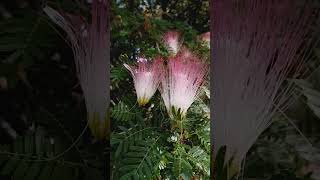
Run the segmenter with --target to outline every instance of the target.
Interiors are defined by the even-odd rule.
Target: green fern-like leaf
[[[193,168],[189,162],[187,158],[187,153],[184,146],[180,145],[177,145],[174,154],[175,154],[173,164],[173,172],[175,176],[175,177],[183,178],[184,180],[188,180],[192,177],[193,173]]]
[[[153,138],[158,136],[156,135],[153,127],[142,128],[137,126],[132,128],[128,129],[121,127],[122,132],[118,133],[114,133],[111,137],[111,147],[115,147],[112,154],[113,161],[115,167],[113,172],[118,179],[150,179],[156,174],[159,162],[160,157],[159,152],[157,148],[157,143],[158,139]]]
[[[198,146],[193,146],[188,152],[188,157],[189,161],[190,161],[198,168],[203,172],[204,172],[205,176],[209,177],[210,175],[210,159],[208,154],[202,148]]]
[[[130,109],[129,108],[126,104],[120,101],[120,102],[113,107],[111,111],[112,111],[111,116],[113,118],[120,121],[129,121],[135,118],[136,114],[137,115],[135,111]]]
[[[53,139],[47,137],[45,132],[43,128],[38,127],[34,133],[27,134],[26,136],[20,137],[12,144],[8,145],[0,145],[0,175],[3,175],[11,177],[14,179],[29,180],[36,180],[49,179],[55,180],[59,179],[76,180],[81,176],[75,172],[84,172],[84,176],[94,177],[97,179],[103,179],[102,175],[100,171],[90,167],[90,168],[86,166],[80,162],[73,162],[63,158],[64,156],[58,157],[57,154],[59,154],[66,148],[59,141],[59,139]],[[92,174],[87,174],[90,172]]]
[[[152,137],[151,135],[153,129],[155,129],[151,127],[143,128],[136,127],[128,129],[123,129],[122,128],[123,132],[116,134],[114,134],[112,135],[111,144],[112,147],[116,147],[115,152],[114,150],[115,153],[113,154],[116,159],[121,157],[122,155],[127,153],[129,151],[129,147],[134,145],[135,142],[144,141],[142,140],[147,139]]]
[[[208,153],[210,150],[210,124],[208,121],[203,128],[200,128],[196,130],[196,134],[198,138],[199,138],[201,143],[205,148]]]
[[[43,59],[45,50],[49,47],[53,47],[57,39],[55,33],[51,28],[44,18],[33,13],[25,12],[22,16],[12,19],[1,22],[0,25],[1,30],[0,35],[0,52],[8,55],[0,57],[3,63],[7,63],[12,64],[18,62],[18,61],[27,66],[33,63],[33,59]]]
[[[121,180],[138,179],[152,179],[156,170],[158,163],[159,156],[158,153],[159,153],[156,149],[156,141],[158,140],[152,139],[149,140],[135,141],[136,142],[132,145],[128,147],[128,151],[123,157],[120,164],[119,173],[121,174],[120,178]]]
[[[118,84],[122,81],[123,81],[128,77],[128,73],[123,66],[116,66],[118,67],[111,68],[110,75],[111,81],[114,85],[118,86],[116,85]]]
[[[294,80],[294,81],[302,90],[303,95],[307,98],[307,104],[314,113],[316,116],[320,118],[320,92],[315,89],[314,88],[312,84],[304,80]]]

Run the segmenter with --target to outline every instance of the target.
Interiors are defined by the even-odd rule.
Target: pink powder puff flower
[[[135,90],[136,90],[138,105],[143,106],[148,103],[156,91],[159,85],[163,62],[161,58],[159,57],[156,58],[152,61],[140,57],[137,61],[137,64],[133,66],[130,66],[126,64],[123,65],[129,70],[134,81]]]
[[[91,24],[87,24],[83,17],[68,14],[63,12],[60,13],[48,6],[44,7],[44,12],[58,25],[67,33],[67,36],[70,41],[74,56],[78,76],[85,100],[87,110],[89,127],[94,137],[101,139],[107,138],[109,127],[109,122],[107,112],[110,97],[108,91],[109,85],[107,84],[108,80],[108,73],[107,68],[109,65],[108,38],[109,40],[108,15],[108,7],[107,0],[93,0],[91,12]]]
[[[210,13],[211,18],[216,20],[210,25],[214,36],[214,41],[211,45],[212,73],[214,79],[211,84],[213,92],[212,100],[213,104],[213,122],[211,127],[213,142],[213,157],[216,158],[218,150],[222,147],[227,146],[225,162],[234,159],[227,173],[231,176],[240,172],[245,162],[247,153],[260,136],[274,121],[274,116],[278,113],[283,115],[295,98],[291,98],[294,93],[293,83],[287,82],[287,78],[296,77],[303,72],[304,67],[310,58],[315,44],[311,33],[312,23],[319,16],[313,16],[312,9],[307,3],[303,8],[297,6],[289,0],[277,1],[266,1],[246,0],[237,2],[221,0],[216,0]],[[236,9],[241,6],[241,11]]]
[[[159,89],[170,117],[174,119],[178,115],[182,120],[185,116],[188,109],[194,101],[197,95],[199,87],[200,87],[203,81],[207,71],[206,66],[196,56],[192,55],[187,56],[182,52],[177,55],[177,56],[169,58],[167,66],[168,69],[163,73],[161,79],[161,83]]]
[[[172,55],[176,55],[179,51],[181,44],[182,44],[180,40],[180,33],[176,31],[167,31],[163,36],[162,40],[163,40],[164,45],[166,46],[168,50],[171,54]]]
[[[180,49],[179,53],[178,53],[181,59],[191,59],[189,58],[193,59],[195,59],[198,57],[194,55],[187,47],[183,46],[180,48]]]
[[[206,43],[207,47],[211,48],[210,47],[210,32],[206,32],[206,33],[201,34],[199,37],[200,40]]]

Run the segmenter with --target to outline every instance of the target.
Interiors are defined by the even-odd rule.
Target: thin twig
[[[9,152],[4,151],[0,151],[0,154],[11,156],[16,156],[25,157],[29,159],[38,159],[42,157],[38,156],[31,156],[24,154]],[[58,160],[52,160],[59,163],[66,163],[74,166],[87,167],[87,166],[80,163],[79,163],[68,161],[62,160],[64,161]],[[31,160],[29,160],[21,159],[21,161],[25,161],[27,162]]]
[[[66,134],[71,141],[72,142],[74,142],[74,139],[70,134],[64,127],[60,121],[56,118],[55,119],[54,115],[43,107],[41,107],[41,110],[46,112],[52,119],[56,121],[62,130],[63,130],[64,134]],[[77,147],[79,146],[75,146],[76,149],[79,153],[81,157],[81,153],[79,148]],[[87,164],[83,157],[82,156],[82,160],[87,166]]]

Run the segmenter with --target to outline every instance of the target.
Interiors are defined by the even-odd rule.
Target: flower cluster
[[[163,36],[163,42],[170,54],[170,56],[166,59],[167,61],[166,65],[164,65],[164,58],[159,57],[151,62],[149,60],[142,58],[138,58],[137,66],[130,66],[124,63],[124,65],[131,73],[133,79],[139,105],[143,105],[147,104],[158,88],[160,92],[168,113],[171,118],[175,120],[178,115],[179,119],[184,118],[188,109],[194,101],[200,87],[206,74],[207,69],[204,63],[195,55],[185,47],[182,44],[179,32],[173,31],[168,31]]]

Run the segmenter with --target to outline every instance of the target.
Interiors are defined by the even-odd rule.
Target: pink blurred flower
[[[211,23],[211,29],[215,38],[211,48],[212,72],[214,79],[211,84],[214,92],[212,97],[213,109],[212,137],[214,141],[213,157],[215,157],[220,148],[226,146],[226,162],[233,158],[233,164],[231,168],[236,173],[240,171],[245,162],[247,153],[258,138],[273,122],[275,114],[285,112],[295,98],[291,98],[294,93],[293,83],[287,82],[288,78],[294,78],[301,73],[306,62],[310,60],[314,45],[311,32],[313,17],[310,4],[305,4],[303,9],[290,0],[276,1],[264,1],[246,0],[237,2],[221,0],[217,0],[211,5],[210,18],[216,20]],[[241,11],[233,10],[237,7],[241,7]]]
[[[163,43],[164,43],[168,50],[172,55],[176,55],[177,54],[179,50],[181,45],[180,38],[180,33],[176,31],[167,31],[163,36]]]
[[[198,57],[194,55],[187,47],[183,46],[180,48],[180,49],[179,53],[178,53],[181,59],[191,59],[189,58],[193,59],[195,59]]]
[[[210,32],[206,32],[206,33],[201,34],[199,37],[201,41],[205,42],[208,47],[210,48]]]
[[[179,115],[184,118],[188,109],[194,101],[200,87],[204,79],[207,70],[205,65],[195,56],[190,54],[186,56],[184,52],[188,52],[190,51],[185,51],[178,54],[174,57],[170,57],[168,61],[167,70],[162,74],[161,83],[159,89],[170,117],[174,119],[174,116]]]
[[[156,91],[159,85],[160,81],[161,72],[163,67],[163,63],[162,59],[158,57],[151,61],[141,57],[137,59],[137,64],[133,66],[130,66],[126,64],[123,65],[129,70],[134,81],[135,90],[136,90],[138,105],[143,106],[149,102],[149,101]]]
[[[88,117],[88,123],[93,135],[98,138],[106,138],[108,129],[108,124],[107,111],[109,103],[108,83],[108,76],[107,67],[109,66],[108,59],[109,59],[108,44],[109,34],[108,29],[108,9],[107,0],[93,0],[91,14],[91,24],[89,24],[80,16],[71,15],[61,11],[60,13],[48,6],[43,9],[50,18],[66,32],[72,48],[75,60],[78,76],[85,100]]]

